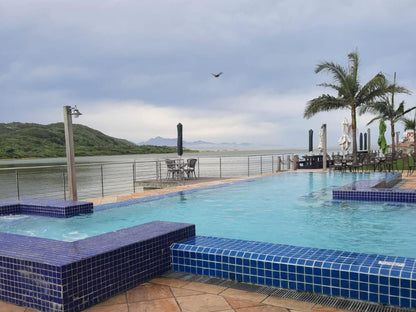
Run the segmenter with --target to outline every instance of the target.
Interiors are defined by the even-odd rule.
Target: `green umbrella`
[[[385,123],[383,119],[381,119],[380,122],[379,127],[379,131],[378,144],[384,155],[387,152],[388,148],[385,136],[386,128],[387,128]]]

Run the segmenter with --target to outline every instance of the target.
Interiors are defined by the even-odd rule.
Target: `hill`
[[[64,127],[63,122],[46,125],[31,123],[22,123],[15,122],[11,123],[0,123],[0,159],[21,158],[33,158],[62,157],[66,157]],[[176,147],[145,145],[139,146],[129,141],[108,136],[101,132],[80,124],[73,124],[75,152],[76,156],[118,155],[133,154],[168,153],[176,153]]]

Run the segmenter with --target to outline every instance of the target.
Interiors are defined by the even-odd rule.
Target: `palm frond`
[[[340,83],[340,85],[344,85],[346,78],[347,80],[348,73],[343,67],[338,64],[336,64],[332,62],[325,62],[317,65],[316,70],[315,68],[315,73],[318,73],[324,70],[332,74],[333,80]]]
[[[414,130],[416,127],[416,121],[415,119],[411,119],[403,117],[399,120],[402,122],[403,122],[404,126],[404,130]]]
[[[304,114],[304,118],[310,119],[308,118],[310,118],[319,112],[341,109],[349,108],[348,103],[342,99],[330,95],[324,94],[322,95],[309,101],[308,102],[305,109]]]
[[[376,101],[384,96],[389,93],[389,92],[385,77],[383,74],[380,73],[376,75],[361,88],[357,95],[357,102],[360,105],[365,105]]]
[[[359,57],[357,52],[358,51],[355,51],[348,54],[349,70],[349,74],[355,82],[356,81],[359,85],[358,76]]]
[[[371,125],[370,124],[377,120],[383,119],[382,116],[378,116],[374,118],[367,123],[367,125]]]

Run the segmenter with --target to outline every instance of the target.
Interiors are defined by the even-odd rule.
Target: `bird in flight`
[[[220,76],[224,73],[222,72],[217,73],[219,74],[215,74],[211,73],[215,78],[221,77]]]

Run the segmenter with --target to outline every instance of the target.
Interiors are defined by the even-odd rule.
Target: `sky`
[[[325,72],[315,73],[316,65],[327,60],[347,67],[347,53],[357,51],[360,58],[359,76],[362,85],[382,71],[391,82],[396,71],[398,84],[412,91],[413,95],[396,95],[396,102],[404,101],[407,108],[416,106],[416,0],[258,0],[214,0],[206,1],[184,0],[14,0],[0,0],[0,122],[29,122],[45,124],[63,122],[63,105],[77,106],[83,115],[74,121],[98,130],[108,135],[138,143],[155,137],[176,138],[176,124],[183,123],[185,141],[249,143],[253,146],[273,148],[308,148],[308,130],[313,129],[316,149],[321,124],[327,124],[328,146],[335,146],[342,133],[342,122],[345,117],[350,121],[350,112],[346,110],[319,113],[310,119],[303,119],[306,102],[324,93],[334,94],[332,90],[317,85],[332,82],[332,77]],[[358,132],[367,132],[367,124],[374,116],[367,114],[358,118]],[[371,127],[371,142],[377,142],[378,123]],[[224,72],[218,79],[210,74]],[[404,133],[401,123],[396,130]]]

